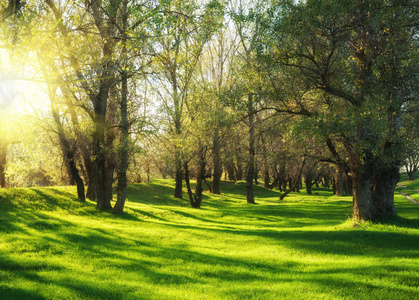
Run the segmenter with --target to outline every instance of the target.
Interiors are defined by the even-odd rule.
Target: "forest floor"
[[[77,201],[75,187],[62,187],[7,189],[0,190],[0,299],[271,299],[419,299],[419,206],[410,202],[397,191],[394,197],[398,216],[380,223],[366,223],[356,224],[351,220],[352,196],[337,197],[328,189],[314,189],[315,195],[308,195],[304,192],[291,194],[283,200],[279,200],[280,193],[255,186],[256,206],[245,203],[245,182],[222,184],[222,195],[213,195],[205,191],[201,210],[190,208],[188,201],[173,198],[174,184],[173,180],[155,180],[149,183],[131,185],[124,215],[117,215],[97,210],[94,203]],[[417,197],[413,190],[417,189],[417,183],[404,183],[413,197]]]

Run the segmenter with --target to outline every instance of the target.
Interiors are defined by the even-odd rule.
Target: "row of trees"
[[[418,119],[417,89],[418,51],[418,2],[413,0],[395,1],[279,1],[132,1],[128,0],[59,2],[44,0],[27,5],[16,15],[5,20],[2,27],[4,45],[14,59],[26,61],[20,72],[42,82],[50,107],[38,113],[51,141],[61,153],[69,182],[77,185],[78,197],[95,199],[99,208],[122,212],[127,195],[127,182],[138,180],[138,166],[142,166],[147,177],[156,169],[163,177],[172,176],[176,181],[174,196],[182,199],[183,180],[187,187],[189,200],[194,208],[201,206],[203,185],[207,184],[212,193],[220,193],[220,181],[223,175],[230,180],[246,180],[247,201],[254,204],[253,185],[260,175],[266,187],[284,189],[283,197],[292,190],[298,189],[303,179],[310,194],[312,184],[334,182],[336,193],[354,193],[354,218],[368,220],[395,214],[393,196],[401,164],[407,162],[406,168],[413,178],[418,165],[417,147]],[[112,187],[116,182],[117,200],[112,208]],[[197,178],[194,194],[189,181],[191,176]],[[212,177],[212,186],[205,180]]]

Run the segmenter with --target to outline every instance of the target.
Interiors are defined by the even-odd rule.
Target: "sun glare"
[[[19,81],[12,78],[8,78],[0,75],[0,109],[4,109],[9,107],[16,98],[18,94]]]

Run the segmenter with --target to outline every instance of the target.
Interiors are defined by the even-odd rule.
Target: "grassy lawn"
[[[333,196],[330,190],[314,189],[315,195],[293,193],[280,202],[278,192],[255,187],[256,205],[246,205],[244,183],[224,183],[221,195],[204,194],[202,210],[192,209],[186,200],[173,199],[174,182],[169,180],[156,180],[148,184],[130,185],[126,213],[120,216],[98,211],[93,202],[77,202],[75,187],[61,187],[0,190],[0,299],[289,299],[419,299],[419,208],[397,193],[395,199],[398,216],[381,224],[366,223],[354,227],[350,219],[353,198]]]
[[[397,189],[396,189],[399,193],[402,192],[411,197],[415,200],[419,202],[419,180],[412,181],[408,181],[407,178],[407,176],[402,176],[401,180],[403,181],[399,182]]]

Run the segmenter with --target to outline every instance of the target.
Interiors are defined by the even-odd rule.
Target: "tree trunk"
[[[238,160],[239,158],[237,157],[237,168],[235,170],[235,174],[236,174],[235,178],[238,180],[242,180],[243,178],[243,170],[241,162]]]
[[[345,195],[344,188],[344,184],[343,175],[341,171],[337,169],[333,175],[333,182],[334,194],[337,196],[343,196]]]
[[[301,175],[303,171],[305,164],[305,158],[302,163],[301,167],[298,174],[297,175],[293,181],[291,177],[289,177],[289,189],[284,192],[280,197],[280,200],[283,200],[290,192],[295,191],[296,186],[299,184],[299,180],[301,180]]]
[[[258,173],[259,173],[257,161],[255,161],[254,176],[254,181],[255,185],[259,185],[258,178]]]
[[[228,174],[228,180],[232,181],[236,181],[235,174],[235,168],[233,163],[229,162],[228,161],[225,165],[226,171],[227,176]]]
[[[96,199],[96,192],[95,181],[93,177],[93,174],[95,174],[94,167],[93,163],[88,153],[87,152],[86,147],[84,147],[84,151],[82,147],[81,149],[83,158],[83,160],[86,172],[87,189],[86,194],[86,198],[91,199],[89,200],[95,201]]]
[[[175,180],[175,192],[174,197],[177,198],[182,199],[182,171],[180,157],[176,163]],[[185,175],[185,181],[186,179],[186,173]],[[187,176],[189,177],[189,175]],[[189,178],[187,179],[189,180]]]
[[[310,172],[312,171],[306,171],[308,172],[304,175],[304,179],[306,186],[306,191],[308,195],[312,195],[313,176],[314,175]]]
[[[396,185],[400,178],[399,169],[395,167],[391,169],[386,169],[375,171],[374,174],[372,188],[372,199],[377,210],[377,217],[381,218],[391,216],[397,214],[394,204],[394,193]]]
[[[0,187],[4,188],[6,185],[5,171],[5,167],[7,160],[7,143],[0,141]]]
[[[199,164],[198,162],[199,167],[198,171],[197,178],[194,201],[195,203],[195,208],[200,208],[202,201],[202,194],[203,190],[202,185],[202,181],[205,180],[205,169],[206,165],[205,156],[205,150],[201,147],[200,146],[199,160]]]
[[[272,189],[277,186],[279,185],[280,178],[281,178],[278,170],[275,168],[274,172],[275,172],[274,178],[272,183],[270,184],[269,185],[269,181],[267,185],[266,184],[267,179],[265,176],[265,182],[266,188]],[[270,171],[266,170],[265,171],[269,174],[269,172]]]
[[[114,214],[122,213],[123,212],[127,196],[127,173],[129,161],[129,133],[128,110],[128,76],[127,71],[123,70],[121,74],[121,90],[120,113],[120,143],[121,147],[120,152],[120,159],[117,178],[118,178],[117,191],[117,200],[113,209]],[[124,32],[126,32],[127,24],[127,1],[122,1],[122,17]],[[122,58],[126,59],[127,52],[126,45],[126,40],[124,38],[122,48]]]
[[[191,207],[196,208],[200,208],[200,206],[202,198],[202,178],[200,181],[199,186],[201,193],[201,197],[199,200],[198,197],[193,195],[192,190],[190,185],[189,174],[188,163],[186,162],[184,162],[184,171],[185,181],[187,188],[189,198],[191,206]],[[198,179],[197,181],[197,187],[198,185]]]
[[[212,193],[216,194],[220,194],[220,184],[222,173],[222,169],[221,154],[220,149],[221,151],[220,139],[218,127],[217,126],[214,130],[213,141],[213,159],[214,169],[212,187]]]
[[[263,171],[264,183],[264,187],[266,188],[270,188],[270,176],[268,167],[265,164]],[[274,184],[272,187],[275,186]],[[274,181],[275,183],[275,178]]]
[[[108,99],[110,87],[110,82],[106,79],[105,78],[99,88],[99,93],[94,98],[94,121],[93,144],[93,152],[95,171],[94,177],[95,183],[97,207],[100,209],[113,209],[109,197],[109,186],[111,187],[113,183],[108,181],[106,151],[107,147],[105,137],[106,119],[106,115],[108,103]],[[104,71],[103,74],[104,78],[111,75]],[[105,70],[110,69],[110,67],[106,64],[103,66]]]
[[[414,181],[415,179],[415,172],[409,171],[407,171],[408,179],[410,181]]]
[[[372,172],[371,167],[368,163],[364,163],[364,164],[359,161],[357,165],[351,170],[352,175],[353,193],[353,207],[354,213],[353,217],[357,220],[371,220],[375,218],[377,214],[377,210],[374,204],[374,202],[371,196],[371,184]]]
[[[254,120],[253,103],[252,94],[248,94],[248,102],[249,124],[249,159],[247,167],[246,182],[246,187],[247,203],[255,204],[253,192],[253,183],[255,168],[254,164],[255,164],[254,158],[255,154],[254,137]]]
[[[189,174],[188,163],[186,162],[184,162],[184,173],[185,181],[187,188],[189,198],[191,206],[194,207],[194,202],[192,190],[190,184]]]
[[[82,179],[79,174],[74,158],[74,153],[71,151],[67,151],[66,155],[66,159],[68,163],[71,173],[72,177],[76,183],[77,189],[78,198],[82,201],[85,201],[85,194],[84,183]]]

